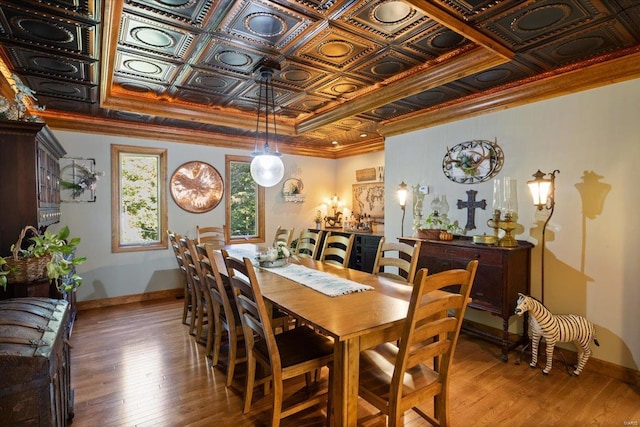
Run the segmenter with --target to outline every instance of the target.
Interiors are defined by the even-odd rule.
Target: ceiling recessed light
[[[361,135],[359,136],[363,138],[368,136],[368,134],[363,132],[364,133],[359,134]]]
[[[338,141],[334,141],[336,140],[332,141],[332,145],[338,145]]]

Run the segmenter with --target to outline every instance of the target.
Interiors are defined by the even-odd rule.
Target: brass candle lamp
[[[503,218],[500,210],[496,209],[494,212],[493,217],[487,221],[487,225],[494,230],[494,235],[498,241],[498,246],[505,247],[514,247],[518,246],[518,242],[513,235],[513,231],[517,228],[517,222],[513,218],[513,214],[509,212],[505,213]],[[505,233],[503,237],[499,239],[499,230],[503,230]]]
[[[504,184],[502,190],[499,179],[494,180],[493,203],[493,217],[487,221],[487,225],[494,230],[494,235],[498,246],[505,247],[517,247],[518,243],[513,233],[517,226],[517,222],[514,215],[517,210],[517,202],[514,184],[516,182],[509,177],[504,177]],[[499,230],[504,230],[503,238],[499,238]]]

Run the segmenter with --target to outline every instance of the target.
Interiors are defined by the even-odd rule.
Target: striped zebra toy
[[[578,353],[578,363],[573,372],[573,376],[579,376],[592,352],[590,346],[592,339],[597,346],[600,346],[596,338],[594,325],[584,317],[572,314],[564,315],[554,315],[539,301],[532,297],[519,293],[515,314],[521,316],[528,311],[531,317],[530,321],[532,337],[532,360],[529,366],[533,368],[537,367],[538,346],[541,338],[544,337],[546,342],[546,365],[542,372],[547,375],[552,367],[554,347],[557,342],[572,342],[576,345]]]

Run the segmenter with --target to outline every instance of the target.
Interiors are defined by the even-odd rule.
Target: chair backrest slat
[[[324,242],[320,260],[324,262],[344,267],[348,267],[350,257],[355,235],[351,233],[347,236],[330,232]]]
[[[417,241],[412,245],[402,242],[387,242],[383,236],[379,244],[375,262],[372,273],[404,281],[411,285],[414,280],[422,241]]]
[[[295,254],[299,257],[303,257],[310,258],[314,259],[319,251],[321,239],[323,234],[322,230],[313,231],[311,230],[303,230],[301,232],[296,245],[296,250]]]

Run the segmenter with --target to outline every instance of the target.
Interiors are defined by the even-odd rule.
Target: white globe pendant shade
[[[266,187],[271,187],[280,182],[284,175],[284,164],[279,156],[269,153],[256,154],[251,162],[250,169],[251,175],[254,181],[261,186]]]

